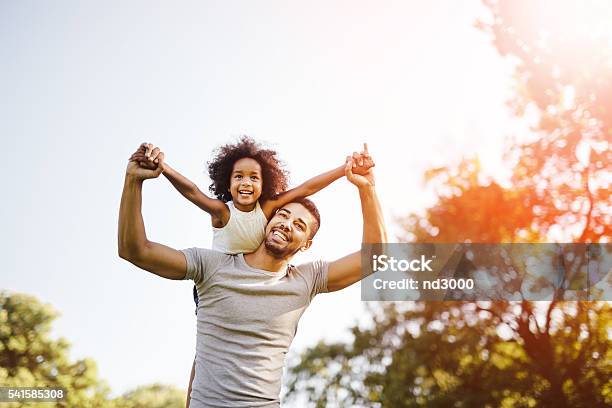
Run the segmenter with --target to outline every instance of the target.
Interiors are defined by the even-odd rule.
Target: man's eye
[[[295,224],[297,228],[301,231],[305,230],[304,229],[303,225],[298,223]]]

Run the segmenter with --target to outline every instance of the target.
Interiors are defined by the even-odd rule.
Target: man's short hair
[[[297,203],[305,207],[314,218],[317,224],[311,226],[312,230],[309,239],[312,239],[316,234],[320,226],[321,221],[320,216],[318,209],[314,203],[314,202],[307,198],[299,198],[292,201],[292,203]]]

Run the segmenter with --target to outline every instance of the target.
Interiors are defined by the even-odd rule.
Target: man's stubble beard
[[[264,245],[267,251],[274,257],[278,259],[288,258],[292,257],[299,252],[300,248],[296,249],[292,254],[287,247],[277,247],[274,243],[270,242],[269,238],[266,237],[265,242],[264,240]]]

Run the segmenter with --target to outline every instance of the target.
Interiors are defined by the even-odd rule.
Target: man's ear
[[[300,251],[305,251],[309,249],[312,244],[312,240],[310,238],[305,244],[305,245],[300,248]]]

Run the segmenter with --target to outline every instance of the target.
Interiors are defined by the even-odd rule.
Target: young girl
[[[293,189],[287,190],[287,174],[273,150],[264,149],[252,139],[244,136],[237,143],[221,146],[212,161],[208,163],[209,176],[212,181],[209,189],[217,199],[211,198],[204,193],[191,181],[162,161],[163,174],[182,195],[210,215],[213,232],[213,242],[212,249],[231,254],[253,252],[263,240],[266,225],[277,209],[298,198],[312,195],[343,176],[345,164],[314,177]],[[141,166],[153,168],[160,162],[159,149],[148,143],[143,143],[130,159],[138,161]],[[363,174],[374,165],[367,153],[367,146],[364,144],[364,151],[359,155],[355,153],[354,173]],[[187,402],[187,408],[196,366],[194,361],[191,372]],[[197,315],[198,295],[194,285],[193,292]]]

